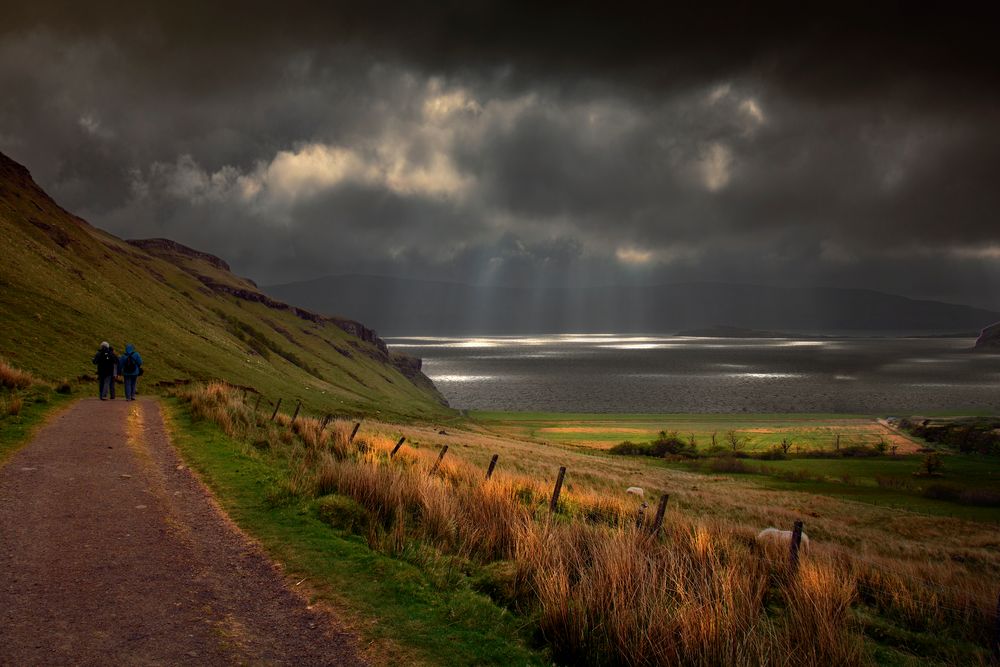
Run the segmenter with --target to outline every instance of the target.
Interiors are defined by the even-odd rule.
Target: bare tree
[[[731,449],[734,453],[746,447],[750,439],[746,436],[740,436],[735,430],[731,430],[726,433],[726,439]]]
[[[780,446],[783,453],[787,455],[793,443],[788,437],[782,439]]]

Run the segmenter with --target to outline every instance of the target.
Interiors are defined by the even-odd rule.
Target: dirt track
[[[41,430],[35,439],[0,468],[0,665],[71,664],[131,665],[228,664],[360,665],[355,638],[337,629],[335,621],[288,590],[278,570],[219,511],[209,495],[182,463],[169,443],[156,402],[150,400],[102,402],[93,399],[79,401]]]

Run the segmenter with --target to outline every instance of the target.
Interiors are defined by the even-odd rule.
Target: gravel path
[[[260,550],[230,523],[209,494],[181,462],[166,435],[158,404],[152,400],[102,402],[85,398],[54,419],[0,469],[0,665],[109,664],[142,665],[207,664],[361,665],[354,637],[340,630],[334,620],[287,589],[281,575]]]

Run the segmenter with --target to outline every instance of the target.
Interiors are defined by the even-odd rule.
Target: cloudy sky
[[[126,238],[164,236],[219,255],[262,285],[341,273],[362,273],[478,283],[564,285],[706,281],[861,287],[1000,308],[1000,68],[992,18],[955,4],[922,14],[912,2],[838,6],[837,14],[808,14],[796,5],[647,9],[640,3],[507,3],[467,0],[426,7],[380,2],[218,4],[210,10],[180,1],[139,9],[135,3],[22,3],[4,8],[0,34],[0,150],[23,163],[60,203],[97,225]]]

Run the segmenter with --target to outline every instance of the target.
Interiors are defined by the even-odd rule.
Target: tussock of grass
[[[273,445],[264,456],[283,457],[292,471],[273,494],[277,500],[319,498],[317,511],[333,525],[348,523],[373,549],[440,572],[443,587],[466,571],[479,573],[476,585],[499,602],[531,618],[559,661],[574,664],[735,664],[739,663],[856,664],[867,661],[861,630],[854,619],[860,609],[872,610],[909,631],[940,632],[985,646],[992,622],[992,601],[968,579],[954,580],[946,568],[863,561],[839,547],[813,548],[796,574],[788,573],[786,555],[759,548],[750,530],[732,522],[671,512],[661,538],[652,536],[650,512],[637,527],[634,503],[581,488],[565,489],[557,514],[548,515],[548,483],[525,474],[499,472],[487,483],[482,470],[451,455],[432,476],[437,450],[405,446],[391,459],[395,436],[364,431],[349,445],[350,422],[334,422],[326,428],[318,420],[260,417],[224,384],[184,392],[193,414],[215,421],[232,437],[247,444],[264,439]]]
[[[0,387],[15,390],[27,388],[37,381],[34,376],[27,372],[17,368],[0,359]]]

